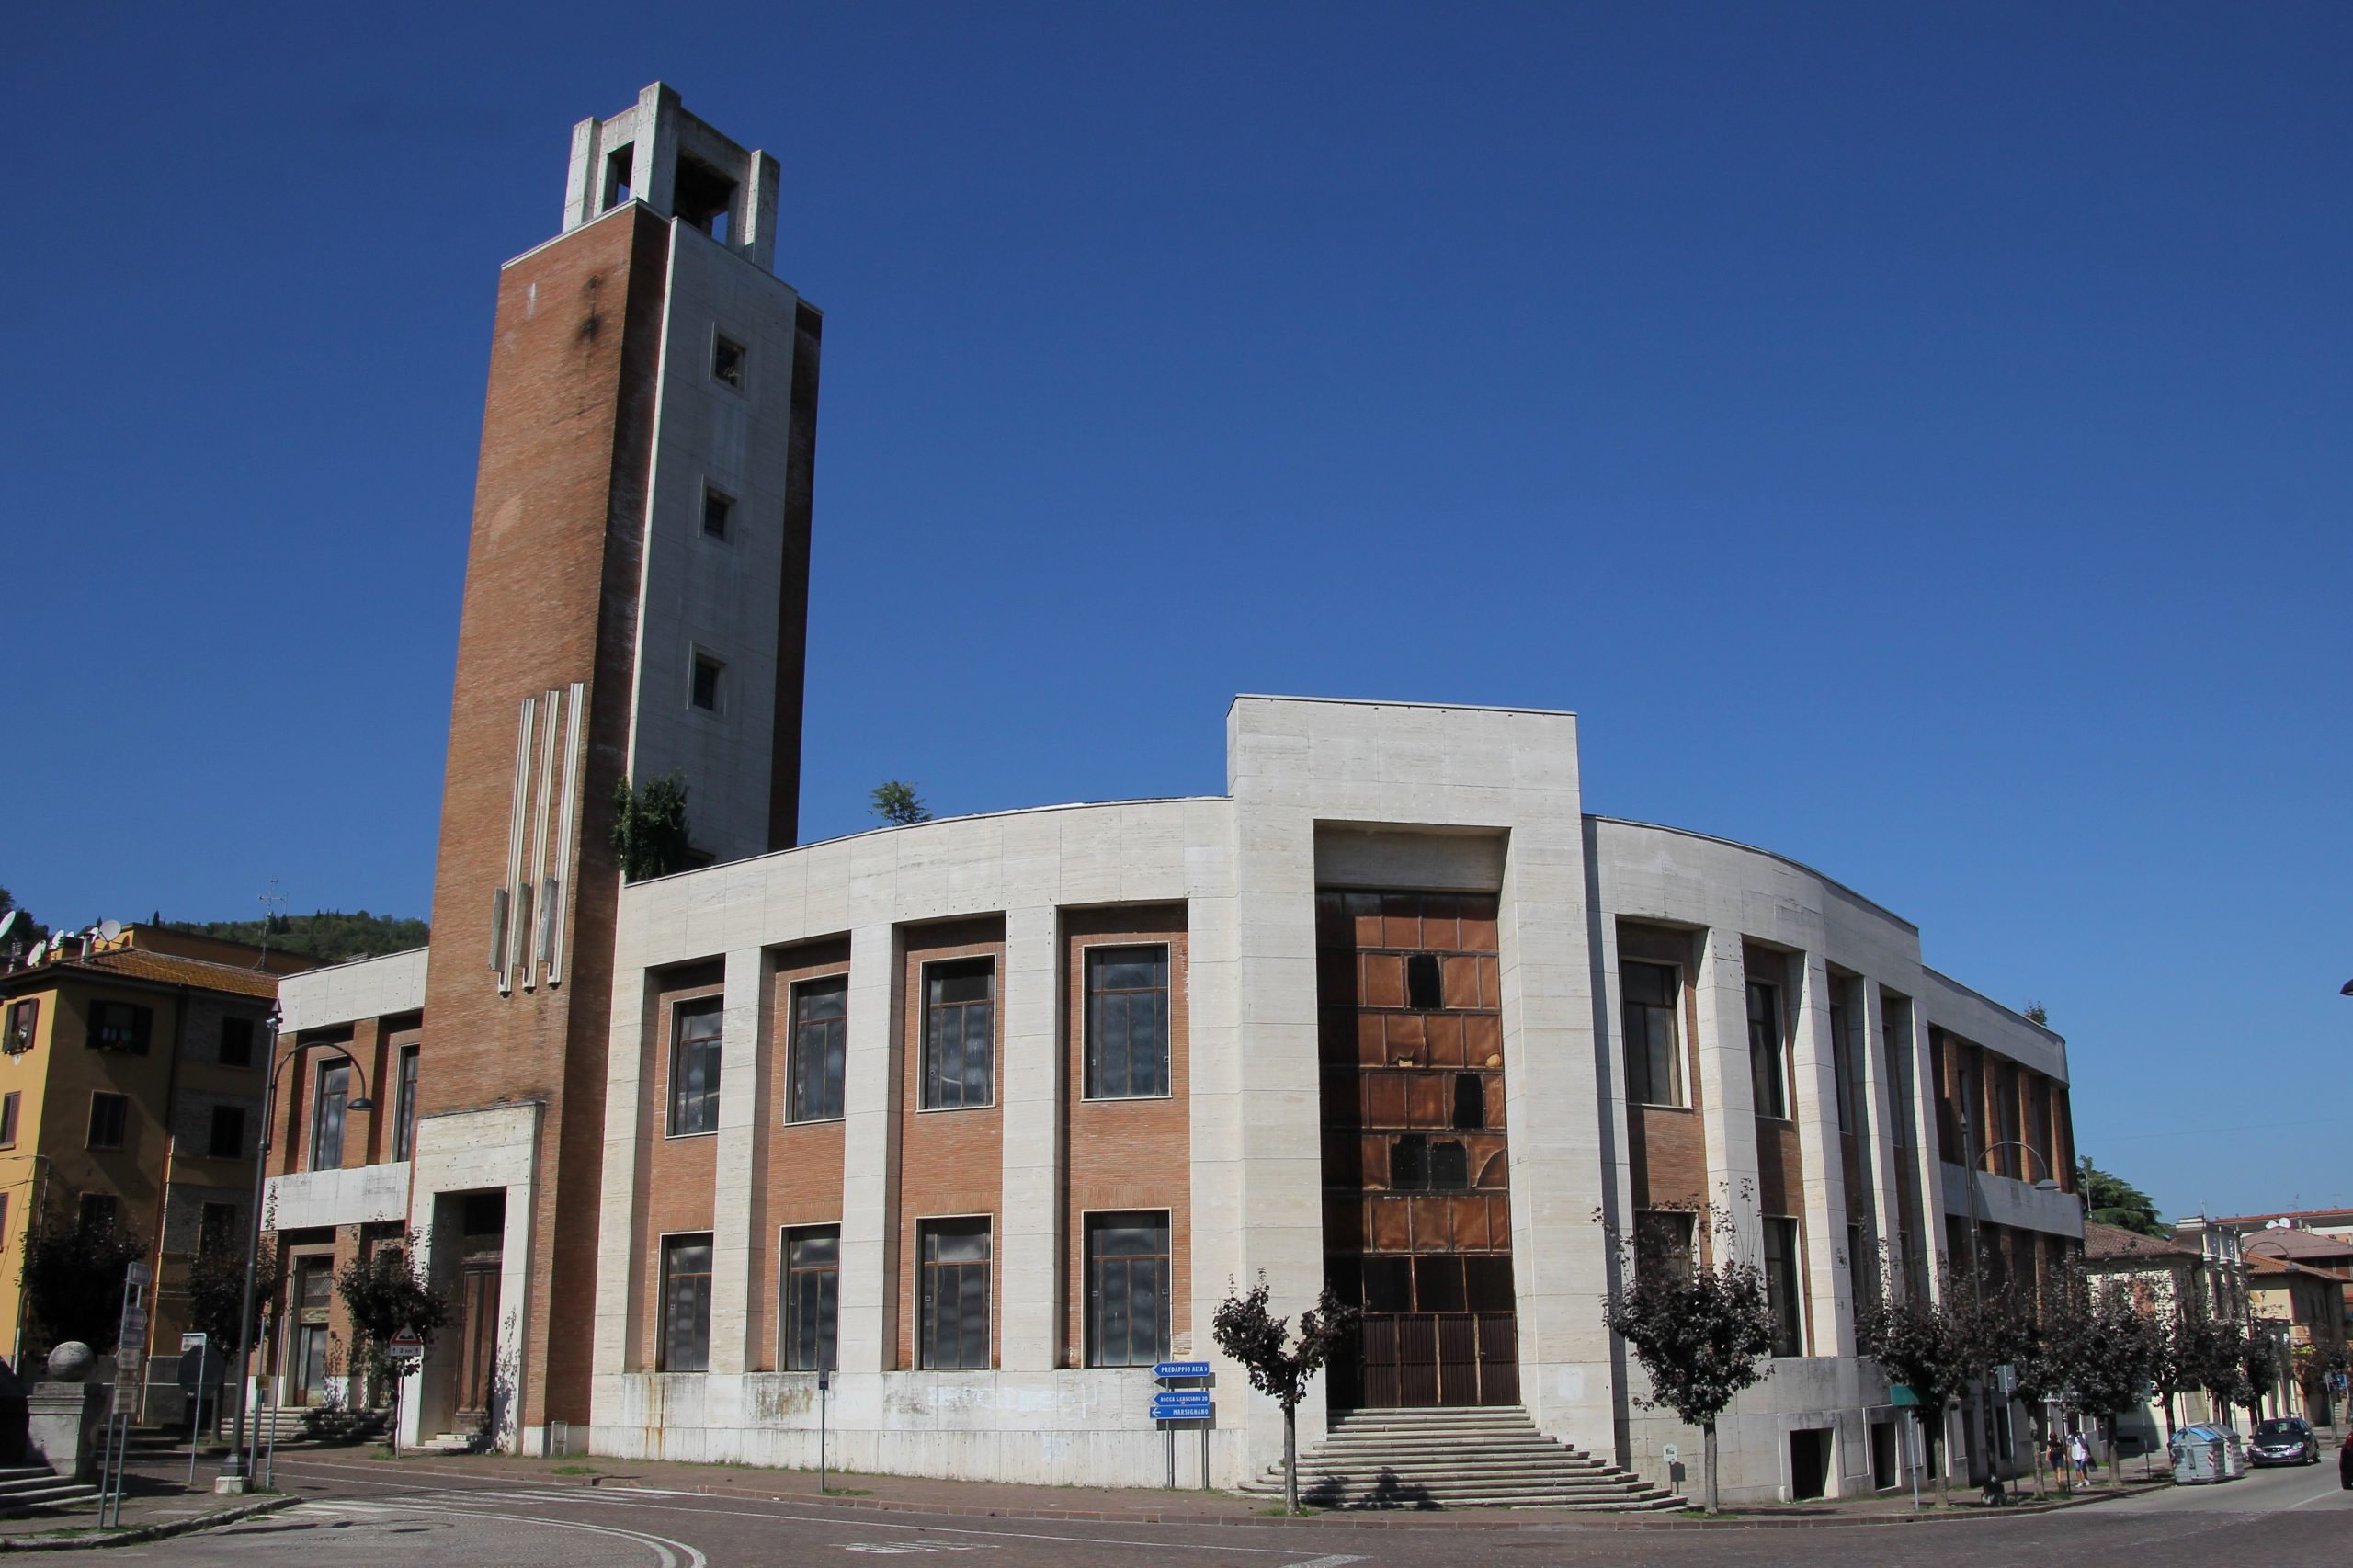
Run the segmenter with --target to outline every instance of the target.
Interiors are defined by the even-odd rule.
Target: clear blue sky
[[[1813,863],[1921,924],[1928,961],[2009,1003],[2040,997],[2073,1043],[2081,1143],[2179,1210],[2353,1201],[2353,937],[2347,689],[2353,552],[2353,10],[2342,6],[888,6],[31,7],[13,23],[12,216],[0,234],[0,531],[12,673],[0,705],[0,881],[44,919],[249,916],[273,877],[293,905],[426,914],[495,267],[557,229],[569,125],[666,78],[699,113],[784,165],[779,271],[827,312],[803,835],[857,830],[873,781],[913,778],[940,812],[1222,789],[1222,711],[1239,689],[1574,708],[1583,715],[1588,808],[1749,840]]]

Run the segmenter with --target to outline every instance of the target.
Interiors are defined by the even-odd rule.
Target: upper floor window
[[[19,1091],[10,1091],[0,1095],[0,1147],[14,1146],[17,1137],[20,1098]]]
[[[315,1097],[309,1168],[314,1170],[338,1169],[343,1165],[347,1107],[349,1096],[350,1067],[347,1062],[337,1062],[320,1069]]]
[[[733,498],[712,487],[705,485],[701,528],[703,536],[722,540],[728,537],[728,527],[734,504]]]
[[[950,1108],[988,1105],[993,1102],[993,1075],[995,960],[984,958],[926,965],[922,1102],[924,1108]]]
[[[689,695],[692,707],[715,713],[722,710],[722,679],[724,668],[723,662],[699,650],[694,654]]]
[[[1405,965],[1406,1006],[1422,1012],[1438,1010],[1444,1006],[1442,970],[1438,954],[1423,952],[1407,955]]]
[[[679,1004],[674,1011],[669,1133],[674,1136],[716,1132],[718,1129],[721,1078],[722,998],[713,996]]]
[[[1774,1316],[1772,1353],[1777,1357],[1797,1357],[1804,1355],[1802,1296],[1800,1287],[1800,1250],[1798,1221],[1794,1218],[1768,1216],[1763,1220],[1764,1269],[1768,1305]]]
[[[120,1200],[114,1193],[85,1192],[79,1195],[77,1208],[77,1227],[85,1236],[103,1235],[118,1229],[120,1220]]]
[[[780,1364],[788,1370],[831,1370],[835,1364],[839,1248],[839,1230],[837,1225],[792,1229],[785,1231],[784,1338]]]
[[[218,1049],[219,1064],[233,1067],[246,1067],[252,1065],[255,1031],[254,1019],[244,1017],[227,1017],[222,1019]]]
[[[118,1150],[124,1146],[128,1131],[130,1101],[126,1096],[113,1093],[98,1092],[92,1095],[88,1130],[87,1145],[91,1149]]]
[[[1629,1096],[1638,1103],[1679,1107],[1688,1106],[1684,1088],[1683,1057],[1678,1022],[1681,986],[1678,969],[1671,965],[1625,960],[1620,965],[1620,995],[1624,1024]]]
[[[200,1256],[216,1256],[235,1251],[241,1239],[240,1210],[238,1204],[206,1202],[201,1205],[198,1250]]]
[[[722,334],[715,334],[713,343],[711,375],[714,380],[739,390],[743,389],[745,378],[745,350],[744,346]]]
[[[712,1246],[710,1233],[666,1237],[663,1254],[662,1338],[660,1370],[670,1372],[704,1372],[709,1367]]]
[[[1750,980],[1746,986],[1749,1042],[1756,1115],[1786,1119],[1789,1115],[1789,1096],[1779,986],[1768,983]]]
[[[39,998],[25,998],[11,1003],[6,1011],[5,1025],[0,1025],[0,1051],[11,1054],[19,1054],[31,1051],[35,1042],[40,1006]]]
[[[1086,955],[1086,1096],[1091,1098],[1165,1096],[1170,1091],[1169,993],[1169,949],[1164,945],[1142,947],[1090,949]]]
[[[397,1060],[394,1096],[394,1119],[392,1159],[395,1162],[408,1161],[413,1157],[416,1115],[420,1046],[410,1045],[401,1049]]]
[[[232,1105],[216,1105],[211,1108],[207,1149],[208,1157],[231,1159],[243,1158],[245,1151],[245,1112],[243,1107]]]
[[[922,1302],[920,1363],[923,1369],[986,1369],[990,1364],[990,1222],[985,1217],[926,1221],[920,1226],[921,1287]]]
[[[88,1017],[87,1043],[91,1049],[123,1051],[140,1054],[148,1052],[153,1014],[151,1008],[123,1002],[100,1000],[92,1003]]]
[[[797,1122],[839,1119],[844,1113],[847,977],[835,976],[803,983],[792,987],[792,1032],[790,1050],[788,1120]]]
[[[1087,1365],[1097,1367],[1151,1366],[1166,1358],[1170,1338],[1170,1221],[1165,1211],[1091,1215],[1086,1221],[1087,1290]]]

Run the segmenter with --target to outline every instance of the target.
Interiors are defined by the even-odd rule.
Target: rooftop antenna
[[[256,897],[266,909],[259,957],[254,968],[265,968],[274,919],[280,916],[283,907],[288,902],[279,891],[278,879],[271,878],[267,890]]]

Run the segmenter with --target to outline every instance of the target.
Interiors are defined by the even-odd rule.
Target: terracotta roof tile
[[[2151,1237],[2117,1226],[2087,1221],[2084,1226],[2086,1259],[2090,1260],[2141,1256],[2155,1259],[2187,1258],[2197,1259],[2203,1256],[2198,1249],[2169,1239]]]
[[[91,954],[88,958],[69,958],[17,971],[4,977],[11,989],[25,989],[28,983],[54,984],[77,977],[118,976],[126,979],[177,986],[182,985],[263,999],[276,998],[278,976],[264,971],[172,955],[121,949]]]

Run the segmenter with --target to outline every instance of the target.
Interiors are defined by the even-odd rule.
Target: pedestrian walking
[[[2068,1456],[2066,1443],[2060,1432],[2054,1429],[2049,1436],[2046,1445],[2046,1456],[2049,1468],[2064,1491],[2068,1489]]]
[[[2091,1456],[2083,1434],[2079,1431],[2072,1437],[2070,1448],[2070,1456],[2077,1481],[2086,1485],[2089,1484],[2089,1471],[2091,1464]]]

